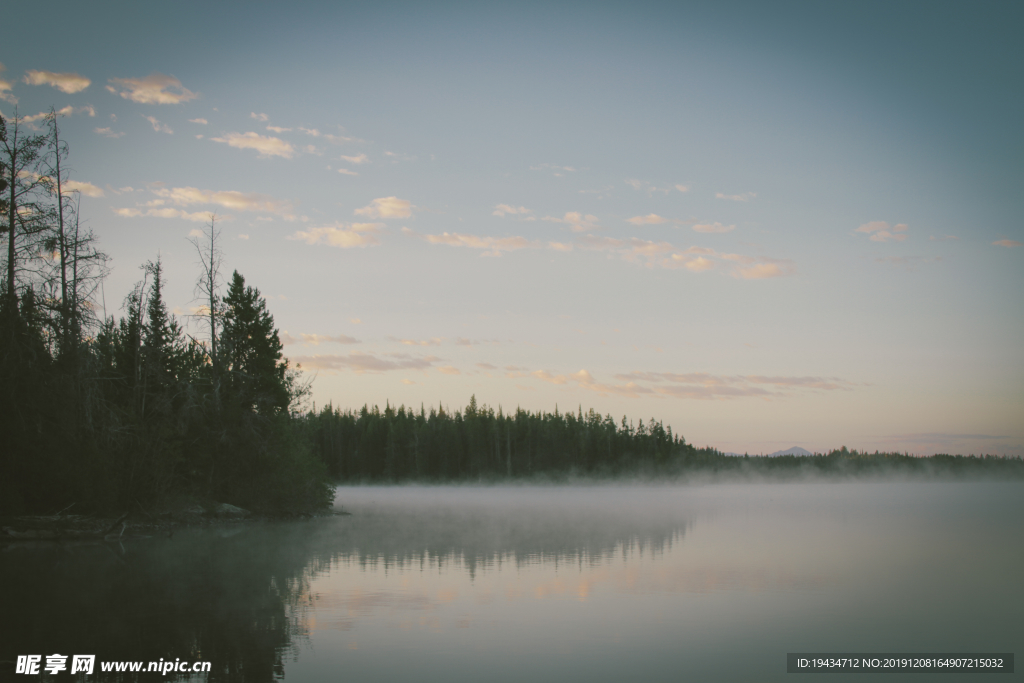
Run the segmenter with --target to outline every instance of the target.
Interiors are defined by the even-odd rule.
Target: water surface
[[[208,680],[367,681],[678,680],[786,681],[786,652],[1012,652],[1022,650],[1024,485],[996,483],[856,483],[680,486],[500,487],[342,487],[336,504],[353,514],[303,522],[218,527],[123,544],[8,546],[0,560],[5,590],[2,609],[18,627],[2,653],[96,652],[100,659],[208,658],[215,668]],[[993,676],[945,675],[949,680],[991,680]],[[871,675],[871,680],[905,680],[905,675]],[[827,680],[862,679],[832,674]]]

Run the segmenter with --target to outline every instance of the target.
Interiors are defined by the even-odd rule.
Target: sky
[[[30,2],[4,8],[8,32],[0,51],[0,112],[41,127],[37,115],[56,107],[83,218],[113,260],[97,306],[117,317],[146,260],[162,259],[167,303],[196,336],[198,257],[189,240],[215,213],[227,276],[236,269],[266,297],[289,358],[313,382],[311,401],[346,408],[390,404],[462,408],[470,399],[504,410],[580,410],[663,422],[692,443],[732,452],[766,453],[798,445],[814,452],[839,447],[903,452],[1024,455],[1024,89],[1024,7],[1018,2],[725,2],[689,3],[196,3],[55,3],[46,17]]]

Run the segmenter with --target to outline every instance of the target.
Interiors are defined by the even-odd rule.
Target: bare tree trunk
[[[58,221],[57,226],[57,244],[60,256],[61,299],[60,313],[61,352],[67,352],[70,333],[70,327],[68,303],[68,286],[67,273],[68,247],[65,231],[64,220],[62,185],[61,161],[64,151],[60,146],[59,129],[55,110],[51,106],[50,119],[52,130],[52,143],[54,151],[54,163]]]

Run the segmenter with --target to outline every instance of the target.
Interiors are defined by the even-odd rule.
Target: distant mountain
[[[783,456],[783,455],[806,456],[814,455],[811,452],[802,448],[794,446],[789,449],[778,451],[768,454],[768,457]]]
[[[813,453],[802,448],[793,446],[792,448],[786,450],[782,450],[767,454],[765,457],[771,457],[787,455],[802,456],[806,456],[813,455]],[[731,452],[727,452],[722,454],[726,456],[742,457],[745,455]],[[749,455],[758,455],[760,454],[753,453]]]

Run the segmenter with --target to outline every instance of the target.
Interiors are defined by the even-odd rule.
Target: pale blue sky
[[[167,298],[181,313],[190,311],[196,270],[187,237],[211,210],[220,215],[226,261],[266,294],[291,356],[315,374],[314,399],[357,408],[365,402],[464,405],[470,397],[509,409],[594,408],[602,413],[663,420],[691,441],[733,451],[766,452],[797,445],[816,451],[839,446],[917,451],[1024,454],[1024,232],[1022,228],[1024,15],[1017,3],[750,3],[381,4],[352,6],[308,3],[284,11],[278,4],[64,4],[54,23],[27,4],[4,11],[12,26],[26,26],[0,50],[1,112],[34,115],[50,106],[74,108],[62,121],[76,180],[91,184],[82,212],[115,260],[104,293],[112,312],[139,276],[138,264],[161,253],[169,276]]]

